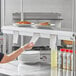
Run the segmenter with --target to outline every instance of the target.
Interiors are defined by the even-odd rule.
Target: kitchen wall
[[[61,13],[64,20],[62,22],[62,30],[64,30],[71,31],[72,29],[72,13],[73,15],[72,10],[72,0],[23,0],[24,1],[23,5],[24,3],[23,9],[24,7],[24,12],[55,12],[59,13],[57,12]],[[5,6],[5,24],[7,25],[11,25],[13,23],[12,20],[12,13],[16,12],[20,12],[21,10],[21,3],[20,5],[21,1],[21,0],[5,0],[5,3],[6,3]],[[45,39],[42,39],[38,41],[38,44],[42,43],[48,45],[48,38],[46,43],[45,40]],[[25,42],[28,42],[27,36],[26,39],[27,41]],[[2,5],[3,3],[4,0],[2,0]],[[3,22],[3,19],[2,20]],[[30,37],[29,38],[30,40]]]
[[[66,30],[71,30],[72,27],[72,0],[24,0],[24,10],[25,12],[28,12],[28,11],[31,12],[32,10],[33,12],[58,12],[61,13],[64,20],[62,21],[62,29],[64,29],[64,30],[66,29]],[[66,28],[64,29],[64,28]],[[67,29],[68,28],[68,29]]]

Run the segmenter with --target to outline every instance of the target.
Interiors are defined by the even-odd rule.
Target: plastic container
[[[73,71],[73,49],[71,52],[71,71]],[[76,55],[76,50],[75,53]]]
[[[70,70],[73,70],[73,50],[70,50],[71,55],[70,60],[71,65]]]
[[[66,48],[63,54],[63,69],[67,70],[67,54],[66,53],[67,51]]]
[[[65,49],[60,49],[60,51],[58,53],[58,67],[59,69],[63,69],[63,53]]]
[[[73,52],[71,55],[71,69],[73,72]]]
[[[68,49],[67,60],[67,70],[70,70],[71,72],[71,66],[72,56],[71,58],[73,51],[73,50]]]
[[[51,68],[57,68],[57,49],[51,49]]]

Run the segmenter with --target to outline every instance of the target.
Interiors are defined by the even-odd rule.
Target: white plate
[[[19,27],[31,27],[32,24],[33,24],[35,23],[30,24],[19,24],[15,23],[12,25]]]
[[[45,25],[47,26],[42,25],[35,24],[31,25],[31,26],[35,28],[47,29],[53,29],[51,28],[55,26],[55,24]]]

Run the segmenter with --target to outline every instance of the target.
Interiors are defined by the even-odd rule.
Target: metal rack
[[[31,36],[35,33],[40,33],[41,37],[44,38],[50,38],[50,35],[56,35],[57,36],[58,34],[59,39],[64,39],[68,40],[66,39],[70,40],[71,37],[72,39],[73,37],[74,41],[73,47],[74,46],[73,48],[75,52],[75,36],[72,35],[75,33],[71,32],[63,31],[49,30],[43,29],[45,30],[39,29],[30,28],[26,28],[20,27],[22,28],[18,27],[13,27],[12,25],[10,26],[4,26],[1,28],[3,33],[4,33],[4,46],[3,44],[4,49],[3,50],[5,54],[6,52],[6,34],[14,34],[14,30],[15,31],[19,32],[19,35],[21,35],[21,43],[22,41],[21,45],[23,45],[23,36]],[[27,20],[54,20],[57,21],[55,20],[59,21],[63,20],[61,17],[57,18],[51,18],[49,15],[51,14],[49,13],[23,13],[23,0],[21,0],[21,13],[17,13],[13,13],[13,18],[13,20],[22,20],[20,21]],[[18,18],[15,18],[14,16],[16,16],[16,14],[18,14]],[[9,45],[9,50],[12,51],[11,47]],[[73,76],[76,76],[74,75],[75,73],[74,72],[75,68],[74,68],[73,72]],[[27,17],[30,15],[31,16],[32,14],[32,17],[31,18]],[[4,19],[4,24],[2,25],[5,25],[5,18]],[[5,13],[4,12],[4,17],[5,17]],[[52,14],[53,14],[55,13],[50,13]],[[34,14],[35,17],[33,17]],[[76,55],[74,54],[73,54],[74,56]],[[40,18],[39,16],[40,14]],[[74,65],[75,66],[75,62]],[[44,17],[45,16],[47,17]]]

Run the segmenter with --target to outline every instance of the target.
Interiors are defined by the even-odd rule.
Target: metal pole
[[[75,24],[75,0],[72,0],[72,32],[76,32],[74,30],[75,26],[74,28]],[[76,76],[75,73],[75,67],[76,69],[75,64],[75,35],[73,35],[73,76]]]
[[[21,0],[21,21],[23,21],[24,20],[23,15],[23,0]]]
[[[75,68],[76,70],[75,63],[75,35],[73,35],[73,76],[76,76],[75,73]]]

